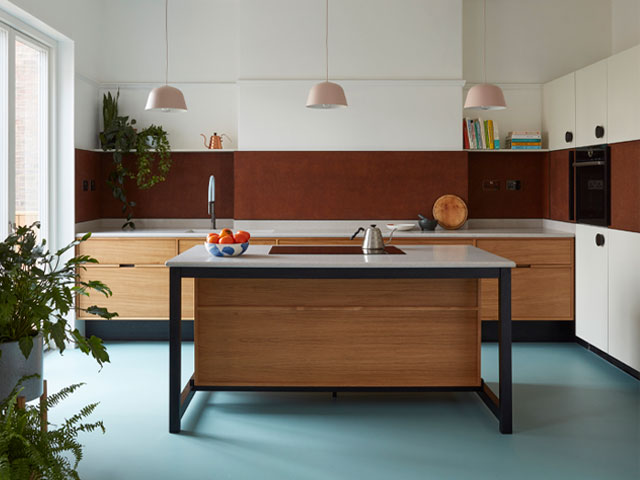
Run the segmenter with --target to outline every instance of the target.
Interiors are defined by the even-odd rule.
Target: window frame
[[[53,173],[55,169],[55,93],[55,64],[56,42],[19,21],[10,17],[0,10],[0,30],[5,32],[5,42],[0,41],[0,47],[6,51],[6,62],[0,62],[0,145],[6,145],[0,151],[0,191],[6,189],[6,194],[0,196],[0,238],[4,239],[10,232],[15,216],[15,118],[15,56],[16,40],[45,53],[42,60],[44,69],[41,85],[41,101],[40,108],[46,109],[39,116],[41,140],[40,145],[39,184],[39,216],[41,225],[40,238],[50,238],[54,231],[49,220],[55,208],[54,188],[56,179]]]

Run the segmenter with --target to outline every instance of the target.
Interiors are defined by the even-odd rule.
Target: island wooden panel
[[[535,267],[512,269],[512,320],[574,320],[574,276],[572,267]],[[480,284],[481,296],[481,319],[486,320],[498,320],[498,281],[491,279],[482,279]]]
[[[103,265],[119,265],[123,264],[140,265],[162,265],[176,255],[176,238],[92,238],[77,246],[77,253],[83,255],[89,255],[95,258]]]
[[[477,304],[477,279],[453,279],[445,281],[438,279],[364,279],[360,280],[338,279],[311,279],[307,280],[287,279],[202,279],[197,283],[198,306],[309,306],[348,307],[354,306],[449,307],[464,307],[475,308]]]
[[[79,307],[84,308],[93,305],[103,306],[120,314],[118,319],[166,319],[169,315],[169,268],[151,266],[149,267],[121,268],[115,267],[90,267],[80,273],[82,280],[100,280],[110,287],[114,295],[108,298],[95,293],[89,297],[79,296]],[[81,313],[78,318],[99,318],[94,316]]]
[[[479,338],[479,322],[476,310],[389,309],[382,311],[378,308],[356,308],[350,309],[299,307],[204,307],[197,310],[195,329],[195,380],[198,385],[243,386],[480,386]]]

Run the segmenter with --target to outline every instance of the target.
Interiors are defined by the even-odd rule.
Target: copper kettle
[[[200,135],[204,138],[204,146],[209,149],[222,149],[222,141],[224,136],[230,141],[232,141],[230,136],[224,133],[219,135],[215,132],[209,139],[207,144],[207,136],[203,134]]]

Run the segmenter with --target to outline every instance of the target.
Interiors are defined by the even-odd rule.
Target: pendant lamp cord
[[[168,0],[165,0],[165,50],[166,54],[165,61],[166,59],[165,66],[165,84],[168,85],[168,78],[169,58],[169,54],[168,31]]]
[[[486,0],[483,0],[483,83],[487,83],[486,72],[486,50],[487,46],[486,35]]]
[[[329,31],[328,27],[329,17],[329,0],[326,0],[326,4],[325,33],[325,53],[326,75],[326,81],[328,82],[329,75],[328,74],[329,70],[328,65],[329,55],[328,50],[329,46],[328,39]]]

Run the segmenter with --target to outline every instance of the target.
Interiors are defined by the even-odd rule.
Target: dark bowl
[[[435,230],[435,229],[438,224],[437,220],[433,219],[420,219],[418,222],[420,227],[422,231],[431,231]]]

